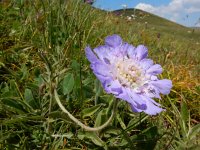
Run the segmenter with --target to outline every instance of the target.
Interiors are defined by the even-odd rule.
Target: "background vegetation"
[[[192,149],[197,150],[200,145],[200,126],[199,122],[200,114],[200,64],[200,31],[184,27],[168,21],[148,13],[137,10],[122,10],[114,12],[107,12],[95,9],[89,5],[77,0],[53,0],[49,1],[31,0],[12,0],[8,1],[0,2],[0,149],[12,150],[15,149],[82,149],[143,149]],[[110,116],[114,98],[103,91],[99,82],[95,77],[90,69],[89,64],[85,57],[84,49],[88,44],[95,47],[103,43],[105,37],[113,34],[119,34],[126,41],[134,45],[145,44],[149,50],[149,56],[157,63],[161,64],[164,68],[164,72],[160,78],[168,78],[172,80],[173,84],[173,88],[171,92],[168,96],[164,96],[160,102],[166,111],[156,116],[149,116],[142,113],[133,113],[126,102],[120,101],[114,119],[109,126],[102,130],[97,132],[91,132],[85,131],[68,118],[68,116],[61,111],[56,102],[53,92],[56,89],[63,104],[71,113],[85,124],[89,126],[98,126],[104,123]],[[135,19],[126,19],[133,14]]]

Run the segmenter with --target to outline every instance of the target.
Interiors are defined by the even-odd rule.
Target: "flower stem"
[[[50,117],[49,117],[51,112],[52,104],[53,95],[52,88],[52,83],[50,83],[50,97],[49,106],[48,117],[47,130],[48,134],[50,131]]]
[[[102,125],[98,127],[91,127],[87,126],[81,122],[76,118],[69,112],[66,109],[62,104],[60,100],[57,92],[55,88],[54,93],[54,95],[57,103],[62,111],[68,115],[71,120],[73,120],[73,121],[84,129],[88,131],[97,131],[101,130],[107,126],[109,125],[113,118],[115,113],[116,113],[117,104],[118,100],[117,99],[114,101],[113,110],[111,115],[109,119]]]

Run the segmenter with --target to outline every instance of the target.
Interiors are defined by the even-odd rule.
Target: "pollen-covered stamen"
[[[126,87],[136,88],[140,86],[144,83],[143,80],[144,78],[142,72],[140,68],[137,64],[138,63],[133,62],[133,60],[127,59],[125,60],[118,60],[118,61],[115,65],[114,71],[115,75],[115,78],[118,79],[121,84],[122,85]]]

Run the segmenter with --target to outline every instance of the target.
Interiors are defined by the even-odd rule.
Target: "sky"
[[[95,0],[95,2],[93,6],[101,9],[113,11],[112,10],[122,9],[124,7],[131,8],[135,8],[143,10],[162,17],[178,23],[185,26],[192,27],[196,26],[200,27],[200,0]]]

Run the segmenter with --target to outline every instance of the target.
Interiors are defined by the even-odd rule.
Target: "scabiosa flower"
[[[152,60],[147,58],[148,52],[147,48],[142,45],[135,47],[127,43],[123,42],[120,36],[116,35],[112,35],[105,38],[105,45],[97,47],[92,51],[90,47],[86,47],[85,52],[87,57],[91,64],[91,68],[96,76],[100,81],[103,87],[107,93],[112,93],[115,97],[126,101],[130,104],[133,111],[136,112],[144,112],[150,115],[155,115],[163,110],[160,106],[160,104],[154,101],[152,98],[160,98],[160,93],[165,95],[170,93],[170,89],[172,88],[172,84],[171,80],[164,79],[162,80],[158,79],[157,75],[162,73],[162,67],[158,64],[154,64]]]

